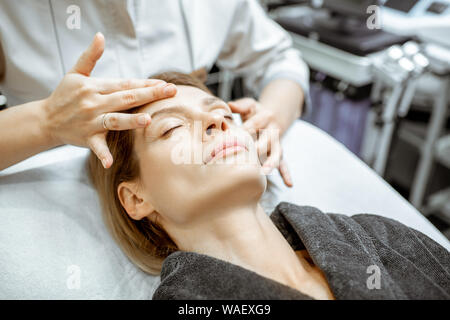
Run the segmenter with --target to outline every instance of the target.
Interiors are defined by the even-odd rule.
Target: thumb
[[[97,61],[102,55],[104,51],[105,39],[101,32],[96,33],[92,42],[88,48],[83,53],[78,60],[75,65],[68,73],[78,73],[87,76],[89,76],[95,66]]]
[[[100,133],[93,136],[89,139],[88,140],[88,145],[91,150],[95,153],[97,157],[101,162],[103,166],[106,170],[108,168],[112,165],[113,159],[113,158],[106,142],[106,134],[104,133]]]

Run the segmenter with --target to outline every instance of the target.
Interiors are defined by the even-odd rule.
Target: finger
[[[256,108],[256,102],[254,99],[250,98],[244,98],[228,102],[228,106],[229,105],[232,112],[241,114],[243,116],[248,116],[254,113],[254,111]]]
[[[147,113],[132,114],[120,113],[109,113],[104,116],[104,115],[98,117],[98,121],[102,129],[104,129],[103,124],[105,125],[108,130],[113,130],[117,131],[134,129],[146,127],[151,121],[150,115]]]
[[[263,164],[267,159],[271,148],[271,145],[270,147],[271,142],[269,134],[269,130],[262,130],[255,144],[256,148],[259,158]]]
[[[269,156],[267,158],[263,163],[263,167],[265,167],[265,170],[269,172],[269,173],[275,168],[279,167],[279,164],[282,157],[282,151],[281,144],[280,144],[278,132],[272,129],[266,129],[263,133],[267,132],[267,134],[270,139],[267,143]]]
[[[269,125],[267,128],[260,130],[258,139],[255,144],[258,151],[258,154],[262,162],[264,162],[270,152],[271,153],[273,148],[281,148],[280,141],[280,135],[279,130],[277,127]]]
[[[93,41],[87,49],[80,57],[73,68],[68,73],[78,73],[87,76],[89,76],[95,66],[97,61],[102,55],[104,51],[104,47],[105,41],[104,37],[102,33],[98,32],[94,37]]]
[[[140,88],[116,92],[103,96],[104,100],[102,104],[106,106],[108,111],[121,111],[125,110],[161,99],[170,97],[176,94],[177,90],[175,85],[167,83],[167,84],[160,86],[160,85],[144,88]]]
[[[112,166],[113,159],[106,142],[106,133],[100,133],[95,135],[88,139],[88,145],[91,150],[95,153],[98,158],[102,163],[103,167],[106,169]]]
[[[131,90],[132,89],[148,87],[154,86],[167,83],[165,81],[157,79],[92,79],[94,81],[99,93],[104,94],[108,94],[119,91]]]
[[[281,159],[280,162],[279,168],[278,169],[283,180],[286,185],[286,186],[291,187],[293,186],[293,184],[289,169],[285,160]]]
[[[251,130],[252,129],[256,131],[266,128],[270,122],[270,118],[266,113],[262,112],[261,112],[254,115],[247,120],[243,123],[243,127],[247,130]]]
[[[275,148],[272,146],[269,157],[267,159],[264,163],[262,167],[263,167],[263,172],[267,175],[271,173],[273,169],[279,167],[280,162],[282,154],[280,148]]]

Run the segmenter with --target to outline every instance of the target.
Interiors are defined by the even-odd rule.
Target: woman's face
[[[142,201],[147,203],[150,209],[159,213],[166,222],[181,224],[200,218],[207,208],[212,211],[221,208],[226,208],[235,204],[252,200],[256,203],[266,188],[266,179],[262,172],[251,135],[233,121],[229,106],[221,100],[197,88],[189,86],[177,86],[178,92],[174,97],[154,102],[143,107],[138,112],[148,112],[153,120],[147,128],[135,130],[135,151],[139,160],[140,172],[138,195]]]

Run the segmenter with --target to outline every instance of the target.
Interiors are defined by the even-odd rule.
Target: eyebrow
[[[181,113],[186,114],[187,112],[186,107],[181,105],[176,105],[178,106],[172,106],[167,108],[161,109],[149,115],[153,118],[157,116],[162,114],[173,113]]]
[[[206,97],[202,99],[202,103],[206,106],[212,105],[218,103],[226,103],[220,99],[220,98],[212,96],[213,97]]]
[[[167,108],[161,109],[150,114],[151,118],[155,117],[162,114],[173,113],[179,113],[186,114],[187,112],[186,107],[182,105],[175,105],[177,106],[172,106]],[[216,97],[206,97],[202,99],[202,104],[206,106],[215,105],[213,104],[220,103],[226,105],[226,103],[220,99]]]

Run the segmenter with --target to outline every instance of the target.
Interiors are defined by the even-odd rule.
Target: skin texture
[[[160,224],[167,232],[180,250],[201,253],[244,267],[261,275],[297,289],[317,299],[333,299],[326,281],[317,268],[308,261],[305,254],[299,254],[294,251],[260,206],[258,202],[266,187],[266,179],[257,155],[254,140],[245,129],[234,124],[232,120],[227,118],[231,111],[227,104],[194,87],[178,86],[178,92],[174,97],[158,101],[145,106],[140,111],[152,114],[152,124],[145,129],[135,130],[135,148],[140,168],[140,177],[135,181],[122,182],[117,190],[121,203],[131,218],[139,220],[145,217]],[[226,157],[204,164],[214,146],[221,144],[225,136],[244,141],[248,151],[231,152]],[[200,149],[201,161],[187,164],[173,162],[173,150],[182,145],[194,153]],[[180,105],[182,110],[171,113],[160,113],[165,109],[169,109]],[[172,128],[176,128],[165,135],[163,133]]]

